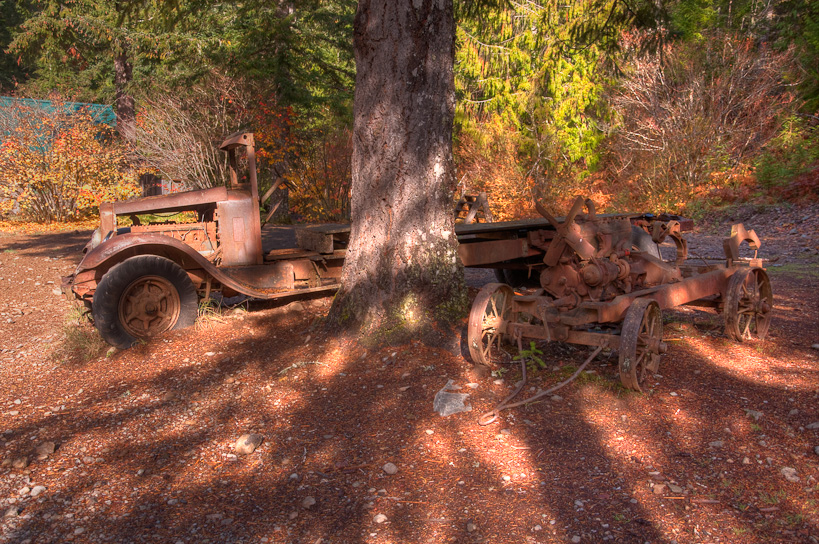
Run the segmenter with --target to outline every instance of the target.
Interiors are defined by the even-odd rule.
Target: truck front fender
[[[90,299],[97,284],[105,273],[115,265],[131,257],[139,255],[155,255],[164,257],[173,261],[186,271],[200,269],[223,285],[237,292],[253,296],[260,296],[256,289],[235,280],[194,249],[177,239],[159,234],[145,233],[129,233],[115,236],[101,243],[86,253],[73,275],[66,283],[71,286],[72,291],[81,299]]]

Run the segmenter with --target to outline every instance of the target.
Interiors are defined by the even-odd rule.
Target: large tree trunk
[[[133,78],[133,68],[128,55],[127,44],[121,43],[115,49],[114,65],[115,71],[115,107],[118,120],[117,129],[120,135],[127,140],[133,139],[135,133],[135,101],[128,88]]]
[[[330,323],[356,326],[368,331],[386,326],[413,329],[426,321],[461,311],[466,304],[462,265],[458,259],[452,205],[454,178],[452,155],[452,131],[455,105],[453,68],[455,27],[452,0],[359,0],[354,29],[354,46],[357,70],[354,110],[351,219],[352,231],[339,290],[330,313]]]

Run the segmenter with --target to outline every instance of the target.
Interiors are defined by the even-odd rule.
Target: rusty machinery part
[[[725,298],[724,314],[726,335],[741,342],[747,339],[756,338],[762,339],[766,336],[770,323],[773,300],[771,285],[767,273],[761,268],[739,269],[730,279]]]
[[[469,318],[468,329],[468,345],[471,358],[475,364],[489,365],[494,357],[501,348],[501,344],[505,339],[506,327],[511,317],[514,292],[507,284],[491,283],[484,286],[478,294],[473,303]]]
[[[544,397],[550,395],[575,380],[588,365],[605,347],[605,344],[597,347],[571,376],[565,380],[546,390],[541,390],[534,395],[526,399],[512,403],[511,400],[515,398],[525,386],[527,381],[526,361],[525,357],[521,358],[521,371],[522,377],[515,390],[492,410],[481,415],[478,420],[478,424],[482,426],[488,425],[495,421],[499,415],[501,411],[535,402]],[[518,337],[518,349],[522,352],[522,342]]]
[[[624,387],[637,391],[642,391],[642,387],[648,374],[657,373],[661,354],[666,353],[667,347],[662,340],[662,317],[659,305],[651,299],[644,298],[635,300],[628,309],[621,329],[619,351],[619,364],[620,378]]]
[[[134,342],[152,337],[169,330],[192,326],[198,314],[198,295],[186,272],[169,259],[152,255],[145,255],[129,258],[113,267],[104,275],[95,292],[92,308],[95,325],[103,338],[110,344],[122,349],[130,348]]]

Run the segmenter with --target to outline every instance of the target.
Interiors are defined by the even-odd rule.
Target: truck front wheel
[[[183,328],[193,325],[198,314],[198,295],[186,272],[170,259],[150,255],[132,257],[112,267],[102,278],[94,294],[92,309],[95,324],[104,340],[110,344],[122,349],[130,348],[136,341],[148,339],[169,330]]]

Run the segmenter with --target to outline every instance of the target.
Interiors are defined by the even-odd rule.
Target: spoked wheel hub
[[[727,290],[724,313],[726,334],[736,340],[742,341],[756,337],[761,339],[765,337],[769,328],[773,303],[772,291],[769,278],[764,270],[759,268],[738,270],[730,279]]]
[[[493,358],[497,357],[506,332],[510,317],[514,292],[507,284],[491,283],[483,287],[475,299],[470,313],[468,329],[468,345],[471,357],[474,363],[478,364],[489,365]]]
[[[640,392],[646,380],[649,375],[657,372],[661,355],[667,351],[667,346],[662,340],[662,331],[663,327],[661,311],[657,303],[650,299],[637,299],[632,303],[627,312],[621,331],[619,353],[619,362],[620,378],[624,387]]]
[[[178,320],[181,305],[179,294],[170,281],[162,277],[156,276],[143,276],[131,283],[124,291],[120,299],[119,310],[119,317],[123,327],[130,335],[138,338],[154,336],[171,329]]]

